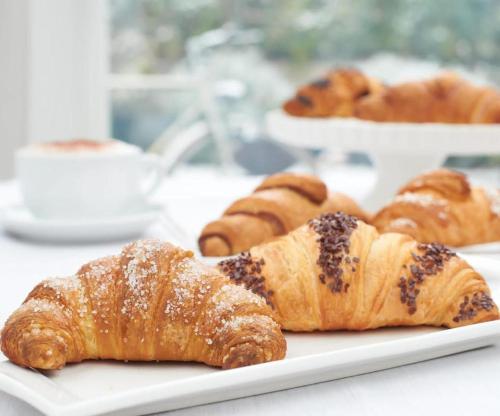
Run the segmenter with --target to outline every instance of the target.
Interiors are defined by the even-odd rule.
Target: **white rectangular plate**
[[[69,366],[60,371],[40,373],[20,368],[8,362],[0,362],[0,389],[29,403],[41,411],[51,416],[68,415],[77,416],[100,415],[139,415],[231,399],[311,384],[370,372],[416,362],[490,345],[500,339],[500,320],[448,330],[424,327],[383,329],[361,332],[341,332],[306,334],[287,334],[288,352],[285,360],[256,366],[224,371],[210,368],[201,364],[181,363],[124,363],[104,361],[83,363]],[[500,279],[495,276],[500,273],[500,262],[486,258],[467,256],[468,261],[487,278],[496,300],[500,300]]]
[[[462,254],[481,254],[485,255],[490,254],[500,254],[500,242],[493,242],[489,243],[478,244],[460,247],[455,249],[458,252]]]

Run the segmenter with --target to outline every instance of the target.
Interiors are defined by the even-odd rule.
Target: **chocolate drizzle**
[[[328,88],[331,84],[331,81],[327,78],[323,78],[312,82],[310,85],[318,89],[324,89]]]
[[[461,321],[473,319],[477,315],[478,311],[484,310],[489,311],[494,308],[494,304],[492,298],[484,292],[479,293],[474,293],[471,301],[468,295],[464,297],[464,301],[460,304],[460,308],[458,314],[452,320],[457,323]]]
[[[274,294],[272,290],[266,290],[265,285],[265,279],[262,273],[262,266],[266,264],[263,258],[258,260],[254,259],[249,252],[243,252],[235,257],[219,262],[218,265],[219,269],[233,281],[237,284],[242,285],[247,289],[263,297],[269,306],[274,307],[270,297]]]
[[[313,103],[312,101],[309,97],[302,95],[297,95],[297,100],[303,105],[307,107],[313,107]]]
[[[357,229],[357,220],[353,217],[343,213],[338,212],[334,214],[324,214],[308,222],[309,226],[320,236],[317,240],[320,246],[320,252],[317,264],[322,268],[322,272],[319,276],[320,282],[326,285],[333,293],[348,292],[349,284],[343,282],[343,278],[342,262],[345,258],[345,263],[349,265],[352,272],[356,270],[355,265],[360,261],[358,257],[349,257],[350,237],[354,229]]]
[[[408,306],[408,311],[410,315],[415,313],[417,309],[416,303],[416,299],[421,290],[416,287],[423,283],[426,277],[434,275],[443,270],[445,262],[457,255],[442,244],[435,243],[428,244],[419,244],[417,247],[422,254],[418,255],[412,252],[411,254],[415,263],[409,266],[409,271],[410,277],[401,276],[398,286],[401,290],[400,295],[400,301]],[[406,264],[403,268],[407,269]]]

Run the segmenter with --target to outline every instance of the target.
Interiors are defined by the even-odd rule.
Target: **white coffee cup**
[[[158,187],[163,176],[163,170],[159,158],[154,155],[146,154],[138,147],[114,140],[96,141],[82,139],[62,142],[35,144],[20,149],[16,154],[16,171],[25,204],[35,216],[43,218],[89,218],[113,216],[138,210],[144,207],[148,196]]]

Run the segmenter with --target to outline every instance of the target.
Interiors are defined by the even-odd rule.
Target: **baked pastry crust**
[[[490,295],[490,291],[484,279],[463,260],[442,245],[418,243],[408,235],[393,233],[379,234],[375,228],[343,213],[324,214],[285,236],[268,243],[257,246],[234,258],[219,263],[219,269],[234,281],[263,296],[274,309],[284,329],[294,331],[337,330],[362,330],[382,327],[426,325],[451,328],[499,318],[498,310]]]
[[[359,118],[367,120],[386,122],[408,122],[419,123],[426,122],[472,124],[481,124],[500,123],[500,93],[493,88],[476,86],[453,73],[444,73],[434,78],[422,81],[404,83],[387,88],[378,94],[365,97],[357,102],[354,115]]]
[[[303,224],[308,220],[323,212],[330,212],[343,211],[365,220],[369,220],[369,215],[362,210],[352,199],[342,193],[330,192],[320,179],[311,175],[287,173],[279,173],[266,178],[256,189],[252,194],[236,201],[228,207],[221,218],[206,225],[199,238],[199,247],[204,256],[225,256],[241,252],[263,242],[285,234]]]
[[[144,240],[126,245],[120,255],[103,258],[86,264],[72,277],[48,279],[36,286],[23,303],[10,317],[3,328],[1,342],[2,352],[13,362],[21,366],[42,369],[58,369],[68,363],[94,359],[149,361],[157,360],[196,361],[217,367],[232,368],[282,359],[286,350],[286,343],[272,312],[261,297],[235,284],[214,269],[203,265],[194,259],[192,253],[157,240]]]
[[[323,78],[299,88],[295,96],[283,104],[284,111],[293,116],[308,117],[354,117],[366,120],[382,122],[439,123],[482,124],[500,123],[500,92],[493,88],[475,85],[451,72],[445,72],[430,79],[387,86],[355,69],[341,68],[330,72]]]
[[[380,92],[384,88],[382,84],[376,80],[363,74],[358,70],[350,68],[342,68],[330,71],[324,78],[315,81],[309,84],[300,87],[295,96],[284,103],[283,108],[287,113],[294,116],[309,117],[327,117],[331,116],[344,117],[352,117],[354,113],[355,103],[363,97]]]
[[[431,242],[435,241],[455,247],[496,241],[500,241],[500,192],[495,189],[471,186],[466,176],[462,173],[446,169],[439,169],[421,175],[412,180],[400,190],[395,198],[375,215],[373,222],[380,232],[397,232],[406,233],[421,242]]]

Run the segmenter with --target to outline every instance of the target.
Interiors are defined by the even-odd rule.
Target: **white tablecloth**
[[[252,415],[256,414],[277,415],[285,414],[290,416],[309,414],[362,415],[372,416],[441,414],[458,416],[478,413],[494,415],[500,414],[500,346],[495,346],[474,351],[370,374],[264,395],[175,411],[171,415]],[[47,276],[73,274],[80,265],[93,258],[118,252],[123,242],[77,246],[39,244],[15,239],[0,231],[0,321],[4,321],[37,282]],[[156,198],[167,206],[172,217],[194,237],[208,220],[216,218],[230,201],[249,192],[258,182],[258,178],[231,178],[204,172],[193,171],[166,180]],[[374,179],[370,170],[341,168],[326,172],[322,175],[332,189],[348,192],[356,198],[361,198],[369,191]],[[41,414],[29,406],[0,392],[0,416]],[[0,208],[20,199],[14,182],[0,184]],[[168,239],[169,235],[157,224],[146,231],[144,235]],[[479,180],[495,185],[496,174],[479,174]]]

